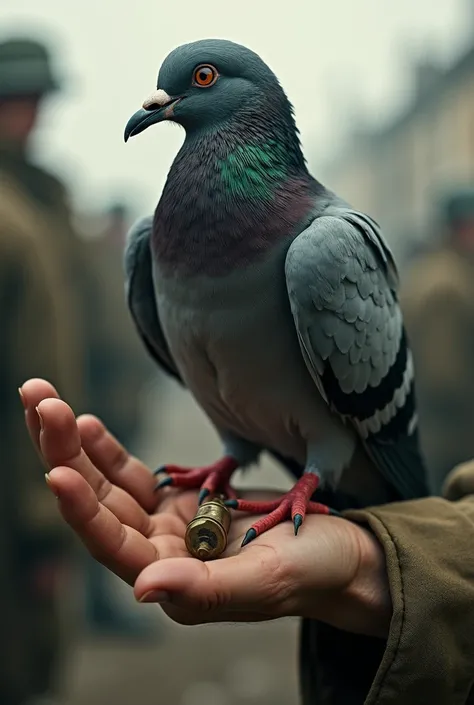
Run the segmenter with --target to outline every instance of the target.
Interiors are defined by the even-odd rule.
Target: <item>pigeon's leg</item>
[[[191,489],[200,489],[198,503],[201,504],[208,495],[221,492],[228,498],[235,498],[236,494],[230,483],[230,479],[236,470],[245,466],[257,459],[259,454],[260,450],[251,444],[239,439],[224,437],[226,451],[222,458],[210,465],[201,467],[184,467],[173,465],[165,465],[157,469],[154,474],[159,478],[155,490],[166,486],[170,486]],[[158,476],[163,475],[162,479]]]
[[[231,508],[252,513],[268,513],[264,517],[258,520],[247,532],[242,543],[242,547],[266,531],[291,517],[296,536],[307,513],[339,516],[338,512],[322,504],[310,500],[319,485],[319,477],[316,473],[308,471],[304,473],[291,490],[278,500],[270,502],[257,502],[235,499],[230,499],[225,503]]]

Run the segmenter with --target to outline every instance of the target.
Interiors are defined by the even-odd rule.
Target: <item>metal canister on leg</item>
[[[201,504],[195,516],[186,528],[185,541],[187,549],[192,556],[204,561],[218,558],[224,551],[227,545],[228,535],[231,519],[230,510],[225,506],[223,496],[211,498]]]

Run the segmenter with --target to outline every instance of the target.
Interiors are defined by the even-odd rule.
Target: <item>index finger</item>
[[[43,399],[37,407],[37,412],[41,414],[43,427],[40,433],[40,445],[43,457],[50,468],[61,466],[67,466],[78,472],[91,487],[100,502],[113,512],[123,524],[133,527],[145,535],[149,533],[151,527],[149,516],[134,498],[122,488],[109,481],[107,477],[94,465],[82,446],[82,441],[76,420],[72,411],[66,403],[58,399]]]
[[[152,474],[144,464],[129,454],[126,450],[107,430],[102,422],[90,415],[82,415],[77,420],[82,446],[91,463],[108,481],[129,493],[147,513],[153,512],[157,505],[157,498],[154,489],[155,484]],[[40,442],[40,423],[36,408],[47,399],[60,399],[59,395],[55,387],[44,379],[34,378],[25,382],[19,390],[25,410],[25,418],[30,437],[43,460],[52,461],[51,457],[44,458]],[[78,445],[71,412],[68,435],[74,436],[73,444]],[[62,463],[69,459],[64,456],[54,459]],[[53,449],[57,450],[58,436],[53,441]],[[59,436],[59,440],[65,439],[64,434]]]
[[[33,378],[26,381],[18,390],[25,410],[25,421],[31,439],[37,450],[41,453],[40,443],[39,439],[40,435],[40,424],[38,415],[36,409],[42,400],[50,398],[59,399],[59,395],[54,386],[44,379],[38,378]]]
[[[158,503],[155,488],[156,481],[147,466],[134,456],[130,455],[123,445],[111,434],[99,419],[91,415],[82,415],[77,420],[83,449],[94,465],[110,482],[128,492],[148,513],[152,513],[156,508]]]
[[[98,501],[96,494],[84,478],[76,471],[69,467],[56,467],[48,474],[48,483],[58,499],[59,508],[64,519],[72,528],[86,546],[93,557],[131,585],[143,568],[159,558],[156,548],[150,541],[137,530],[130,526],[124,525],[114,513]]]

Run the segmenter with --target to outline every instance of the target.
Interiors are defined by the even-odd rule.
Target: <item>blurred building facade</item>
[[[361,129],[351,135],[346,145],[327,166],[325,183],[355,206],[370,213],[380,222],[398,260],[402,262],[416,249],[433,240],[433,229],[437,219],[436,206],[438,195],[445,187],[474,180],[474,45],[446,70],[426,59],[415,66],[415,91],[409,106],[389,124],[377,130]]]

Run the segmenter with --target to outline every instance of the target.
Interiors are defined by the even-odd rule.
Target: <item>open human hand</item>
[[[29,432],[49,471],[47,481],[58,502],[63,517],[97,560],[134,587],[135,597],[142,602],[157,602],[172,619],[183,624],[223,621],[257,621],[293,615],[317,618],[345,629],[383,636],[387,631],[391,610],[386,588],[383,555],[375,539],[364,529],[346,520],[325,516],[308,516],[303,529],[296,539],[290,522],[281,524],[256,539],[244,549],[239,548],[243,537],[256,518],[235,512],[231,526],[228,546],[222,558],[205,564],[187,554],[184,539],[186,526],[196,513],[198,492],[167,489],[155,492],[155,480],[147,467],[126,451],[97,418],[87,415],[76,418],[68,405],[60,399],[54,387],[44,380],[34,379],[26,382],[20,390]],[[276,495],[251,493],[251,499],[272,498]]]

